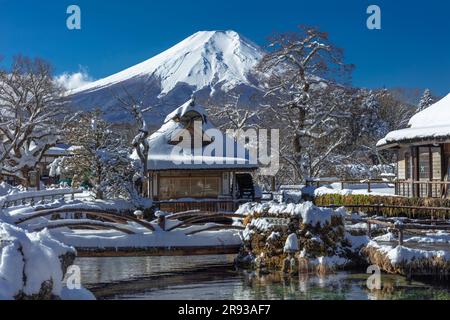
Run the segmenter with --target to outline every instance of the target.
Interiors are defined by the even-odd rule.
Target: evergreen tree
[[[426,89],[421,99],[420,100],[418,107],[417,112],[420,112],[424,110],[430,106],[434,103],[434,100],[429,89]]]

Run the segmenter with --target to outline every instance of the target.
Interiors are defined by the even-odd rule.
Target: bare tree
[[[3,165],[2,172],[17,177],[24,186],[29,186],[29,172],[35,169],[37,165],[41,160],[45,152],[57,142],[59,133],[58,119],[62,120],[64,113],[64,102],[62,98],[62,88],[55,84],[49,64],[40,59],[33,60],[19,56],[15,58],[10,70],[0,70],[0,134],[2,142],[0,160]]]
[[[290,140],[290,148],[282,156],[293,168],[297,181],[312,176],[319,175],[325,163],[334,163],[333,154],[344,143],[346,132],[339,126],[339,119],[348,116],[345,111],[347,97],[345,88],[334,84],[334,82],[345,83],[349,78],[353,66],[344,64],[342,51],[330,43],[327,34],[311,27],[300,26],[300,31],[296,33],[277,34],[269,39],[271,51],[262,60],[257,68],[262,74],[267,92],[266,97],[270,97],[272,113],[283,125],[284,132],[283,136]]]
[[[98,109],[92,112],[79,113],[77,117],[64,129],[64,140],[75,146],[70,156],[57,159],[50,166],[51,175],[65,174],[73,178],[72,185],[77,188],[84,182],[88,182],[92,187],[97,199],[122,197],[130,199],[134,197],[133,184],[134,169],[132,161],[129,158],[130,149],[126,142],[123,141],[117,131],[111,129],[111,124],[102,119],[103,113]]]
[[[150,135],[150,131],[145,119],[144,114],[151,111],[153,107],[142,107],[143,97],[139,102],[134,96],[129,93],[125,87],[122,87],[125,93],[125,97],[115,95],[117,100],[121,103],[118,107],[130,114],[133,118],[137,127],[139,128],[137,133],[132,141],[132,146],[139,158],[141,166],[140,167],[140,173],[142,185],[146,186],[148,182],[147,179],[148,168],[149,148],[148,139]],[[146,93],[144,89],[143,93],[144,97]]]
[[[260,117],[264,110],[262,106],[255,108],[251,108],[248,106],[241,105],[241,94],[230,94],[227,101],[222,105],[219,105],[208,102],[210,115],[211,117],[219,122],[219,129],[225,129],[242,130],[246,128],[255,128],[259,127]]]

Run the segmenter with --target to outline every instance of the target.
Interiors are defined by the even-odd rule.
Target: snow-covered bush
[[[378,265],[383,270],[389,273],[405,275],[406,276],[418,275],[437,276],[437,277],[448,276],[450,269],[450,254],[448,251],[440,250],[426,250],[410,248],[403,246],[399,246],[381,245],[374,241],[370,241],[368,245],[361,252],[366,256],[370,263]]]
[[[4,223],[0,223],[0,299],[57,299],[61,297],[61,292],[63,288],[62,283],[63,278],[66,268],[71,265],[75,257],[75,250],[52,238],[47,229],[37,233],[30,233],[17,227]]]

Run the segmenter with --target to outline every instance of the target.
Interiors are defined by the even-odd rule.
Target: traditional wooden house
[[[49,165],[56,159],[62,157],[67,156],[71,154],[71,147],[65,144],[56,144],[55,146],[50,148],[45,152],[40,161],[36,166],[35,170],[31,171],[30,182],[32,188],[37,186],[36,180],[38,179],[45,185],[49,185],[58,183],[59,179],[54,177],[50,177],[49,172]],[[5,172],[0,172],[0,179],[1,179],[11,185],[16,185],[20,184],[20,180],[14,176],[9,174]]]
[[[450,197],[449,187],[450,183],[449,175],[450,171],[450,94],[441,100],[413,116],[410,120],[408,128],[391,132],[376,145],[380,149],[387,149],[395,151],[397,159],[396,178],[395,182],[397,195],[412,197],[428,197],[443,198]]]
[[[210,121],[204,108],[196,104],[194,100],[190,100],[167,116],[162,127],[149,137],[148,184],[144,189],[148,195],[159,206],[161,210],[174,212],[197,209],[212,211],[230,211],[235,210],[240,201],[253,201],[257,196],[252,177],[253,173],[258,169],[258,165],[252,161],[249,151],[241,145],[233,138],[217,130]]]

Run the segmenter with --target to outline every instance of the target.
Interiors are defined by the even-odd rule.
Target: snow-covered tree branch
[[[62,98],[62,90],[55,82],[52,75],[50,66],[42,60],[38,59],[33,60],[19,56],[15,58],[11,70],[0,70],[0,125],[1,147],[0,161],[3,165],[2,172],[17,177],[25,187],[29,185],[29,172],[34,170],[46,151],[56,143],[58,139],[60,124],[64,116],[64,102]]]
[[[287,162],[294,166],[297,181],[320,174],[321,168],[327,165],[327,161],[336,149],[346,141],[343,137],[346,133],[339,121],[348,116],[346,110],[348,106],[349,95],[345,88],[335,83],[343,83],[349,78],[352,66],[344,63],[342,50],[335,47],[328,39],[328,35],[314,28],[301,26],[299,33],[292,33],[278,34],[271,38],[269,47],[271,51],[263,58],[257,68],[261,73],[267,92],[266,96],[271,100],[271,108],[273,116],[282,124],[284,135],[291,147],[283,157],[292,159]]]

